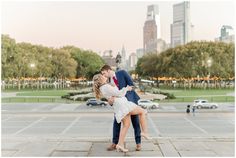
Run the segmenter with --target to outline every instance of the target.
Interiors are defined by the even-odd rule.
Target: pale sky
[[[128,55],[143,46],[143,27],[146,19],[147,5],[156,4],[159,6],[161,19],[161,36],[168,44],[170,41],[170,25],[173,20],[173,4],[179,3],[183,1],[122,1],[118,2],[112,1],[93,1],[95,2],[77,1],[66,2],[60,1],[24,1],[26,2],[18,1],[3,1],[1,6],[2,32],[4,34],[8,34],[18,42],[29,42],[33,44],[41,44],[45,46],[56,47],[58,48],[67,45],[73,45],[80,48],[92,50],[96,52],[102,52],[109,49],[113,50],[115,56],[119,50],[120,52],[123,44]],[[220,35],[220,29],[222,25],[231,25],[235,30],[235,5],[234,1],[190,1],[191,22],[194,26],[194,40],[213,40]]]

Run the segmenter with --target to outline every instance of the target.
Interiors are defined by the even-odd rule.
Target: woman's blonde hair
[[[95,94],[95,97],[98,99],[100,99],[102,95],[100,89],[100,88],[103,84],[102,81],[102,77],[101,79],[102,75],[101,74],[97,74],[93,76],[93,90]]]

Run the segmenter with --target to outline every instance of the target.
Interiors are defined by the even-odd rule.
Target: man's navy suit
[[[129,74],[124,70],[117,70],[115,74],[118,81],[118,88],[121,89],[124,87],[128,86],[126,85],[133,86],[134,86],[133,82]],[[141,131],[140,127],[139,116],[137,115],[131,115],[131,120],[134,130],[134,132],[136,144],[140,144],[141,142]],[[114,116],[113,129],[113,138],[112,140],[114,144],[118,144],[119,137],[121,125],[121,123],[118,124],[115,117]],[[140,98],[135,91],[128,91],[126,95],[127,100],[130,101],[134,102],[134,103],[138,104],[138,101]]]

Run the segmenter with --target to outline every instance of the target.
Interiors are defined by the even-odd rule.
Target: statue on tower
[[[121,56],[119,52],[118,53],[116,57],[117,70],[121,69],[120,68],[119,65],[120,67],[122,57]]]

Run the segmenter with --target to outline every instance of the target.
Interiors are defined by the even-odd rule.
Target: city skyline
[[[109,49],[113,50],[114,55],[122,50],[123,44],[126,51],[127,57],[138,49],[143,47],[143,28],[146,18],[147,6],[153,4],[159,6],[161,23],[161,37],[168,43],[170,43],[170,25],[173,19],[173,5],[184,1],[168,1],[170,2],[159,1],[143,2],[139,1],[125,2],[127,1],[114,2],[110,1],[102,2],[97,1],[93,2],[76,1],[70,2],[55,1],[49,2],[44,1],[34,2],[30,1],[24,2],[12,2],[4,1],[2,4],[2,34],[8,34],[18,42],[29,42],[33,44],[39,44],[51,47],[61,47],[67,45],[73,45],[80,48],[92,50],[96,52],[102,52]],[[214,41],[215,37],[219,37],[222,25],[230,25],[235,29],[235,22],[234,1],[208,1],[204,2],[198,1],[190,1],[190,10],[191,22],[194,26],[194,31],[193,40],[209,40]]]

